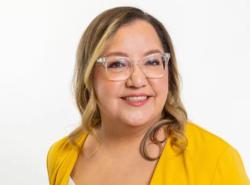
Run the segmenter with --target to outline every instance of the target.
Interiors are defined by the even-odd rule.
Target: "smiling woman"
[[[238,152],[230,145],[218,137],[190,122],[181,101],[179,91],[179,78],[174,51],[170,37],[165,28],[157,19],[137,8],[131,7],[118,7],[103,12],[92,21],[82,36],[78,49],[75,76],[75,94],[78,108],[82,116],[81,125],[69,135],[55,143],[49,150],[47,161],[49,180],[51,185],[65,185],[69,184],[86,185],[97,185],[104,184],[135,185],[193,184],[206,185],[210,184],[217,185],[245,185],[249,183]]]

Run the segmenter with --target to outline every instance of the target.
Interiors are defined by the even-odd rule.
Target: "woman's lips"
[[[140,95],[142,96],[130,96],[122,97],[123,100],[129,105],[137,107],[142,106],[147,103],[150,97],[151,96]]]

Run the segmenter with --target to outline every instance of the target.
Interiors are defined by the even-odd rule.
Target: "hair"
[[[73,80],[73,85],[76,103],[81,115],[81,123],[79,127],[72,132],[69,136],[70,142],[75,143],[76,138],[84,132],[94,133],[93,129],[99,127],[101,124],[101,119],[99,110],[97,104],[97,100],[93,86],[93,69],[96,61],[101,55],[105,48],[107,41],[112,38],[112,37],[121,26],[131,23],[136,20],[142,20],[147,22],[153,26],[161,42],[164,52],[169,52],[171,57],[168,66],[169,75],[168,94],[162,114],[163,115],[162,119],[146,132],[140,144],[140,152],[143,157],[148,160],[156,160],[161,156],[153,157],[148,154],[146,146],[146,142],[149,138],[154,144],[161,146],[168,139],[170,139],[170,145],[180,153],[184,151],[187,144],[187,140],[184,134],[184,130],[187,119],[187,114],[180,98],[180,76],[178,72],[173,44],[169,35],[163,24],[151,15],[135,7],[116,7],[105,11],[96,17],[89,25],[82,36],[77,51],[77,58]],[[166,134],[166,138],[160,142],[157,138],[157,133],[160,128],[164,128]]]

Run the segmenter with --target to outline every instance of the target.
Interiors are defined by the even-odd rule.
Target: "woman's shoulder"
[[[225,147],[230,147],[231,145],[223,139],[215,134],[199,126],[195,123],[191,122],[187,122],[185,131],[186,137],[187,137],[189,142],[192,142],[189,144],[192,144],[198,147],[206,145],[208,148],[211,147],[220,147],[218,148]]]
[[[48,153],[48,158],[54,158],[61,155],[57,155],[60,154],[65,153],[71,146],[70,141],[68,136],[66,136],[62,138],[53,143],[50,147]]]
[[[192,122],[187,122],[185,132],[185,134],[188,140],[188,149],[191,150],[209,152],[219,152],[219,153],[228,148],[233,148],[229,143],[220,137],[196,124]]]
[[[74,136],[73,137],[68,135],[60,139],[53,143],[49,149],[48,154],[48,158],[53,158],[61,156],[65,156],[63,155],[66,154],[70,151],[74,149],[79,149],[84,141],[88,133],[82,132]]]
[[[221,184],[220,182],[228,182],[223,184],[249,184],[249,181],[241,159],[240,155],[236,149],[231,145],[223,139],[218,136],[199,126],[189,121],[186,125],[185,134],[188,140],[188,144],[186,149],[185,154],[188,159],[192,161],[193,168],[197,170],[197,173],[202,174],[203,171],[205,174],[209,174],[209,170],[213,174],[214,184]]]
[[[49,149],[47,155],[47,167],[49,174],[56,168],[57,164],[65,158],[71,149],[72,147],[68,136],[65,136],[52,144]]]
[[[73,166],[75,162],[80,151],[80,147],[81,147],[87,135],[86,133],[82,133],[73,139],[71,137],[67,136],[64,137],[55,142],[49,149],[47,156],[47,168],[50,184],[55,184],[56,181],[60,181],[59,185],[60,184],[62,180],[67,181],[69,180],[67,179],[70,174],[71,168],[73,168]]]
[[[185,134],[187,138],[188,142],[187,148],[186,149],[186,153],[192,160],[205,163],[211,163],[207,165],[211,165],[213,163],[217,163],[223,156],[228,155],[228,156],[239,155],[237,150],[231,145],[226,141],[220,137],[196,124],[189,121],[186,125]]]
[[[73,141],[69,136],[66,136],[53,143],[49,149],[47,155],[47,165],[48,173],[51,174],[50,172],[54,171],[57,167],[61,165],[61,163],[65,161],[65,159],[71,158],[73,160],[75,156],[77,156],[79,152],[79,150],[86,137],[87,134],[84,134],[84,133],[80,135]]]

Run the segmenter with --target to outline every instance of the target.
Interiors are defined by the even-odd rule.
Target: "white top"
[[[68,185],[75,185],[75,184],[72,178],[70,176],[69,180]]]

